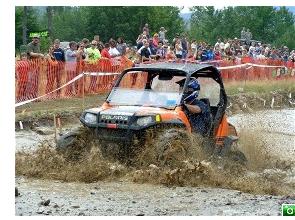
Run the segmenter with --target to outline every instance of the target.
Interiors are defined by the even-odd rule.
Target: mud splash
[[[162,135],[150,139],[145,147],[133,162],[131,166],[103,157],[101,152],[97,146],[93,145],[87,153],[78,161],[68,161],[56,151],[55,146],[49,143],[42,143],[36,151],[32,152],[26,152],[22,151],[16,153],[16,175],[37,178],[59,180],[69,182],[85,182],[89,183],[104,180],[108,181],[117,180],[123,180],[144,183],[162,184],[168,186],[209,186],[240,190],[244,192],[258,194],[285,195],[294,195],[295,183],[294,179],[295,173],[295,166],[293,162],[283,160],[268,153],[267,146],[264,142],[260,141],[259,136],[248,132],[241,132],[241,144],[237,147],[245,153],[248,160],[247,167],[227,158],[213,157],[203,149],[199,136],[183,134],[183,139],[176,139],[167,143],[162,141],[165,139],[159,139]],[[168,144],[169,149],[161,150],[160,153],[155,153],[164,146],[166,149]],[[187,145],[192,147],[184,149]],[[167,137],[172,134],[166,134],[166,141]],[[160,154],[163,158],[158,158]]]

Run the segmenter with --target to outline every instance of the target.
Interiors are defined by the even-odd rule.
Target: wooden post
[[[54,126],[55,130],[54,134],[55,136],[55,141],[57,144],[57,131],[56,120],[56,116],[54,113]]]
[[[59,130],[60,135],[62,131],[61,124],[61,120],[59,116],[57,119],[57,123]]]
[[[23,126],[22,121],[19,121],[20,129],[23,130]]]
[[[85,109],[85,75],[83,71],[82,81],[82,85],[83,89],[82,91],[83,103],[83,112]]]

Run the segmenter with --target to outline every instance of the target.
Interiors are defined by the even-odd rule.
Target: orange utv
[[[235,127],[228,122],[225,112],[227,105],[227,97],[219,70],[215,66],[205,64],[161,63],[157,64],[145,64],[125,70],[120,74],[102,106],[85,110],[81,115],[80,120],[83,126],[87,128],[87,132],[91,132],[94,138],[104,144],[100,144],[101,151],[105,154],[116,151],[122,157],[132,157],[136,151],[144,145],[147,140],[156,139],[160,134],[161,138],[156,140],[163,142],[179,138],[183,134],[176,131],[182,130],[189,134],[192,132],[192,124],[187,114],[187,110],[184,106],[184,96],[190,78],[196,78],[200,84],[200,93],[198,98],[205,103],[209,107],[212,118],[211,125],[207,128],[207,134],[199,136],[210,146],[210,152],[221,156],[229,153],[232,147],[237,142],[238,136]],[[72,133],[63,136],[59,142],[62,148],[68,147],[70,142],[76,134]],[[107,150],[113,143],[120,149]],[[176,82],[185,79],[184,86],[180,88],[180,85]],[[245,159],[241,152],[237,156]]]

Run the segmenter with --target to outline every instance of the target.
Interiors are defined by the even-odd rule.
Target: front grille
[[[129,121],[130,117],[129,116],[115,115],[100,115],[99,118],[99,123],[114,124],[118,124],[127,125]]]

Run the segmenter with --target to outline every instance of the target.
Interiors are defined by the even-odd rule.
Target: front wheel
[[[137,157],[137,162],[142,166],[148,166],[152,164],[163,167],[175,168],[179,168],[183,166],[185,161],[195,161],[198,157],[199,147],[198,143],[194,143],[192,137],[189,132],[184,129],[178,128],[169,128],[165,129],[152,131],[147,132],[146,137],[146,141],[144,147]]]
[[[84,158],[88,152],[90,152],[91,148],[94,143],[95,137],[94,139],[94,134],[92,130],[87,128],[82,127],[75,130],[68,132],[65,134],[60,136],[57,140],[57,142],[56,149],[58,153],[62,154],[65,159],[71,161],[75,161],[80,160]]]

